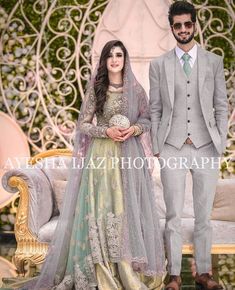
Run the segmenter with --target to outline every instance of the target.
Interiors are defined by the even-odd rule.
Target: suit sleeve
[[[220,58],[215,75],[215,79],[214,100],[214,104],[215,116],[217,127],[218,130],[221,138],[222,148],[222,152],[224,152],[226,147],[227,132],[228,128],[227,126],[228,122],[228,105],[226,89],[224,71],[222,58]]]
[[[151,128],[151,136],[153,148],[153,153],[155,156],[158,152],[159,154],[159,149],[157,137],[158,133],[158,128],[161,120],[162,112],[162,104],[160,92],[160,74],[158,65],[151,62],[150,65],[149,75],[150,83],[150,114],[152,127]]]

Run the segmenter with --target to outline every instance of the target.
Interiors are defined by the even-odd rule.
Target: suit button
[[[190,120],[188,120],[188,123],[190,123]]]
[[[190,82],[188,79],[187,83],[189,84]]]
[[[188,133],[188,137],[189,136],[192,134]]]
[[[190,110],[190,107],[188,107],[188,110]]]
[[[187,94],[187,97],[190,97],[190,94]]]

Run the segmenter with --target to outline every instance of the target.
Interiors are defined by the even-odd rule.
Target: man
[[[169,20],[172,32],[177,42],[175,49],[153,60],[150,65],[150,102],[152,127],[151,131],[154,155],[158,157],[161,167],[161,176],[166,207],[166,217],[165,238],[168,263],[169,281],[165,289],[170,290],[178,290],[182,286],[180,277],[182,253],[181,217],[184,201],[186,173],[190,171],[192,175],[193,185],[193,197],[195,217],[194,234],[194,250],[197,272],[195,279],[196,284],[200,285],[202,289],[224,289],[210,276],[211,266],[211,248],[212,232],[210,224],[210,218],[219,170],[215,160],[222,154],[226,146],[227,116],[227,101],[222,57],[200,48],[195,42],[194,37],[196,29],[196,12],[193,5],[184,1],[177,1],[170,6],[169,13]],[[177,166],[171,166],[170,158],[178,161]]]

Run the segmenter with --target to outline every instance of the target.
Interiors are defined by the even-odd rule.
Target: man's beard
[[[191,42],[194,37],[195,31],[193,31],[189,38],[185,39],[183,39],[179,38],[173,31],[173,34],[177,42],[181,44],[186,44],[190,42]]]

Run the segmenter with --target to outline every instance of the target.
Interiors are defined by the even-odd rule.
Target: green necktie
[[[188,53],[185,53],[182,57],[183,61],[184,59],[183,69],[185,73],[187,76],[187,77],[189,76],[192,69],[189,62],[190,56]]]

